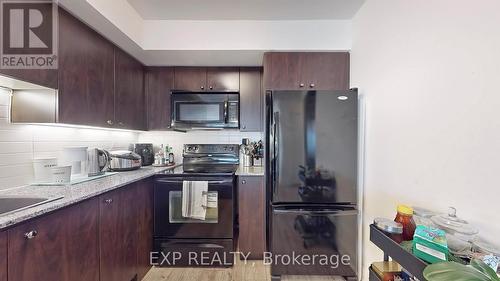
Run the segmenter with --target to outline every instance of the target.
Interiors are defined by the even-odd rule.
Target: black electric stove
[[[188,165],[184,164],[172,169],[166,170],[161,172],[156,175],[161,176],[177,176],[181,175],[198,176],[205,176],[209,175],[213,176],[228,175],[234,175],[239,165],[218,165],[214,164],[200,165]]]
[[[181,166],[157,174],[155,178],[154,195],[154,206],[155,210],[154,221],[154,251],[170,257],[175,252],[179,259],[160,266],[231,266],[233,262],[233,254],[235,247],[234,236],[235,214],[235,175],[239,162],[239,145],[221,144],[184,144],[183,162]],[[208,183],[208,194],[216,204],[206,208],[206,217],[200,220],[184,216],[182,211],[185,198],[184,187],[191,182],[202,182]],[[211,257],[226,257],[222,263],[217,262],[203,263],[204,260],[190,257],[202,257],[202,253]],[[210,262],[218,260],[210,258]]]

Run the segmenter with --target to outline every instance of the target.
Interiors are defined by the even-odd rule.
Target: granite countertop
[[[135,171],[121,172],[104,177],[73,185],[61,186],[26,186],[8,189],[0,192],[0,196],[7,196],[16,197],[23,196],[48,198],[57,200],[52,201],[33,207],[26,209],[0,215],[0,230],[27,220],[81,201],[85,200],[126,185],[152,176],[157,173],[174,167],[143,167]]]
[[[236,173],[237,176],[264,176],[265,174],[265,170],[263,166],[257,166],[245,167],[240,165]]]

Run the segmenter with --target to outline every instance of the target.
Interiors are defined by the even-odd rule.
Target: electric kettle
[[[104,174],[104,170],[107,166],[109,162],[109,157],[106,151],[96,148],[95,148],[88,149],[87,157],[88,173],[88,177],[96,176]]]

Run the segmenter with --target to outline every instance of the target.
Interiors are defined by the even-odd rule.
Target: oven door
[[[154,206],[155,210],[154,221],[155,226],[154,229],[155,237],[162,238],[233,238],[233,231],[234,211],[233,200],[234,180],[232,176],[226,177],[194,177],[184,176],[182,177],[160,177],[155,180],[154,193]],[[209,201],[212,202],[206,211],[206,216],[204,220],[183,217],[182,210],[183,181],[208,181],[208,193]]]
[[[184,129],[209,128],[239,128],[239,95],[236,93],[197,93],[175,92],[172,95],[171,110],[172,118],[171,125],[173,128]]]

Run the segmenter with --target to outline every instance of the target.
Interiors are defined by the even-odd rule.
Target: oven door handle
[[[180,184],[184,183],[183,182],[183,180],[173,180],[161,179],[157,179],[157,182],[162,183]],[[233,182],[232,178],[231,180],[227,180],[213,181],[208,181],[208,184],[228,184]]]

